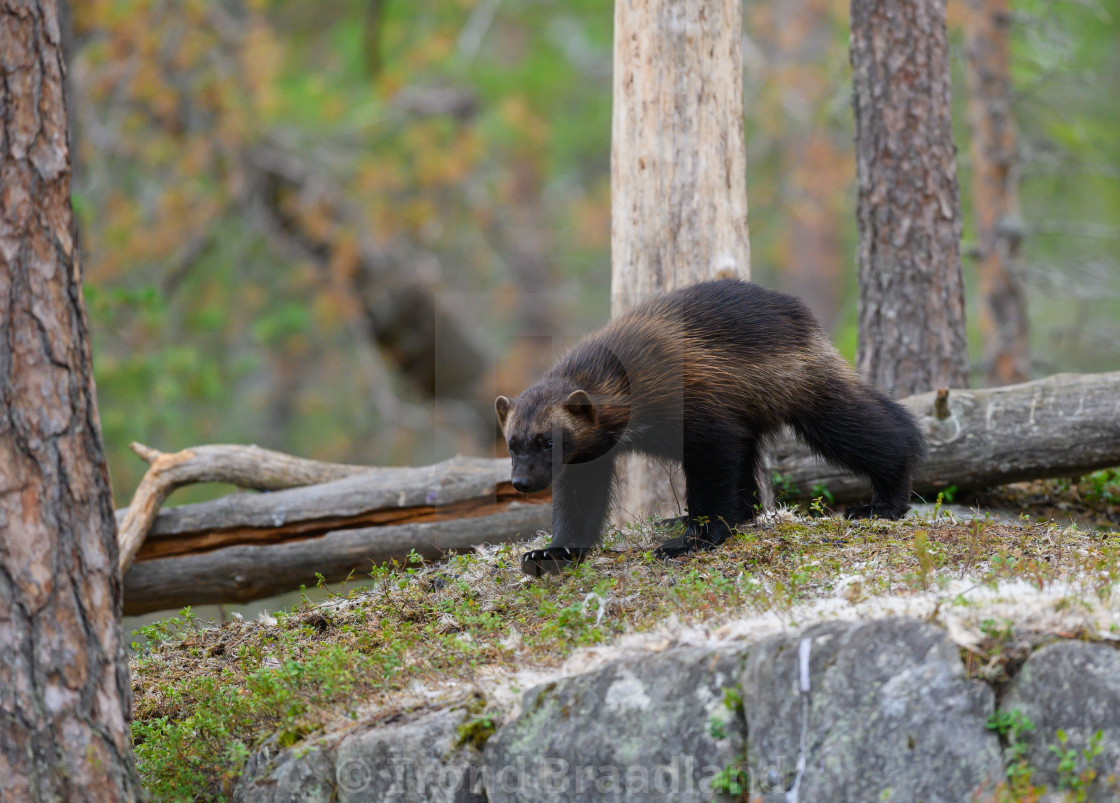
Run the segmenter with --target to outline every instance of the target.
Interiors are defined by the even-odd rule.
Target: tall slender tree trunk
[[[742,109],[741,4],[738,0],[617,0],[615,8],[611,181],[612,197],[612,313],[616,315],[651,294],[719,276],[749,277],[745,152]],[[623,482],[616,521],[629,514],[644,515],[683,498],[683,480],[671,489],[665,467],[643,458],[632,458],[621,470]]]
[[[0,271],[0,597],[0,798],[7,800],[74,800],[107,801],[135,799],[138,788],[126,720],[130,691],[125,651],[120,632],[121,592],[112,501],[95,402],[70,195],[70,160],[63,90],[64,70],[56,5],[50,0],[0,0]]]
[[[1022,226],[1019,218],[1016,143],[1009,64],[1009,32],[1011,16],[1008,0],[967,0],[966,38],[969,122],[972,134],[973,204],[976,219],[981,302],[978,321],[984,340],[987,379],[991,385],[1003,385],[1028,381],[1030,372],[1026,302],[1018,271]]]
[[[858,199],[860,305],[857,366],[866,377],[893,396],[906,396],[938,387],[965,387],[968,381],[963,284],[959,251],[961,220],[950,112],[950,77],[944,0],[851,0],[851,62],[853,67]]]

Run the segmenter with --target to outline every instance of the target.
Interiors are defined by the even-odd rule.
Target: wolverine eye
[[[545,440],[544,445],[544,449],[548,450],[552,448],[553,446],[553,442],[551,438],[549,438]]]

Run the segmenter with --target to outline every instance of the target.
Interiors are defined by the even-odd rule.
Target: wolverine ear
[[[566,399],[563,404],[566,411],[574,416],[578,419],[583,419],[592,424],[595,422],[597,415],[596,410],[590,397],[584,390],[578,390],[571,393]]]
[[[504,396],[498,396],[495,402],[495,409],[500,426],[504,428],[510,411],[512,407],[510,400]]]

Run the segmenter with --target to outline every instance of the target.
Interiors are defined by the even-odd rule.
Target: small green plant
[[[1004,755],[1007,775],[1011,792],[1019,798],[1033,791],[1032,777],[1033,769],[1026,757],[1027,744],[1021,739],[1024,733],[1034,730],[1034,723],[1018,709],[1010,711],[1001,710],[989,716],[986,727],[998,733],[1004,746]]]
[[[1073,792],[1074,800],[1080,802],[1087,799],[1089,787],[1098,774],[1092,765],[1094,760],[1103,750],[1103,732],[1099,729],[1091,736],[1087,745],[1079,751],[1068,746],[1068,734],[1059,728],[1056,732],[1057,744],[1050,744],[1048,749],[1058,757],[1059,787]]]
[[[980,626],[981,631],[992,640],[999,641],[1009,641],[1014,635],[1014,625],[1010,620],[1005,619],[1001,622],[991,618],[986,618],[981,621]]]
[[[604,635],[596,623],[598,607],[592,610],[588,600],[579,599],[564,607],[555,609],[554,618],[542,626],[541,633],[561,637],[578,645],[586,645],[600,642]],[[552,605],[545,605],[540,612],[544,613],[550,609]]]
[[[816,498],[825,500],[831,507],[835,502],[835,498],[832,492],[822,483],[817,483],[812,486],[811,493]]]
[[[913,546],[918,565],[917,576],[918,586],[924,590],[929,588],[934,569],[934,556],[929,544],[927,531],[922,530],[914,532]]]
[[[1017,742],[1022,733],[1033,730],[1035,726],[1031,720],[1019,709],[1014,709],[1010,711],[1001,710],[989,716],[986,725],[987,729],[996,731],[1001,738],[1005,738],[1009,742]]]
[[[1084,476],[1079,480],[1079,484],[1082,488],[1082,494],[1088,501],[1099,502],[1109,504],[1120,502],[1120,469],[1113,468],[1097,471]]]
[[[742,714],[744,710],[744,705],[740,688],[737,686],[728,686],[723,688],[723,703],[729,710],[737,714]]]
[[[798,490],[796,485],[793,481],[792,475],[779,473],[776,470],[772,475],[771,481],[777,501],[781,501],[786,500],[797,494]]]
[[[726,724],[724,720],[715,716],[711,716],[709,720],[709,727],[708,732],[711,738],[718,740],[726,739],[728,735],[726,728]]]
[[[746,771],[730,764],[714,776],[711,781],[712,789],[723,794],[737,797],[743,795],[747,790],[749,783],[749,777]]]
[[[136,628],[135,632],[143,637],[147,642],[149,646],[156,645],[181,637],[189,625],[193,629],[197,629],[197,624],[194,619],[190,606],[186,606],[178,615],[155,621],[147,625]],[[142,645],[136,642],[132,642],[133,649],[140,649]]]

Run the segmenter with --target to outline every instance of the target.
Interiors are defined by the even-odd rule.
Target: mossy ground
[[[253,622],[200,623],[188,611],[144,630],[150,641],[132,655],[133,735],[144,785],[155,800],[220,799],[228,796],[250,751],[272,735],[285,747],[361,713],[396,710],[420,691],[468,687],[479,675],[558,666],[579,648],[615,641],[626,634],[653,632],[670,620],[686,627],[716,628],[735,619],[768,614],[792,622],[806,605],[833,598],[849,604],[885,597],[934,599],[933,608],[969,605],[968,590],[1014,585],[1057,594],[1061,604],[1111,607],[1120,576],[1120,534],[1024,519],[1019,527],[987,520],[960,521],[943,513],[903,522],[850,522],[835,516],[794,515],[786,510],[740,532],[719,549],[674,561],[656,560],[651,549],[664,536],[649,525],[613,532],[595,557],[558,578],[529,579],[518,571],[522,544],[489,548],[433,565],[376,567],[365,585],[317,606],[305,603]],[[981,637],[965,653],[970,670],[995,681],[1015,660],[1023,634],[998,617],[980,620]],[[1095,510],[1107,520],[1120,521],[1120,500],[1098,499]],[[1080,492],[1072,482],[1053,499]]]

